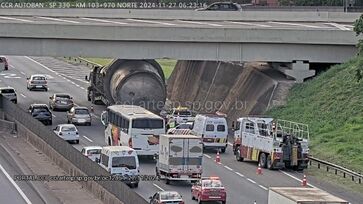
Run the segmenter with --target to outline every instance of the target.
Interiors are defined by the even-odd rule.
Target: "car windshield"
[[[88,116],[89,113],[87,109],[76,109],[75,112],[75,114],[79,115],[83,115],[87,114]]]
[[[185,116],[191,116],[192,115],[190,111],[176,111],[175,110],[174,115]]]
[[[45,80],[45,77],[41,76],[35,76],[31,79],[34,80]]]
[[[87,153],[89,155],[97,154],[101,154],[101,149],[90,149],[92,150],[88,150]]]
[[[56,95],[56,98],[66,99],[70,99],[70,96],[68,95]]]
[[[191,124],[180,124],[178,127],[178,129],[191,129]]]
[[[61,131],[66,132],[72,132],[76,131],[76,128],[72,126],[66,126],[62,127]]]
[[[112,167],[125,167],[129,169],[136,169],[136,160],[134,156],[127,156],[125,157],[113,157],[112,160]]]
[[[49,112],[48,108],[44,107],[37,107],[33,109],[34,114],[35,113],[42,112]]]
[[[14,89],[3,89],[2,88],[1,93],[6,93],[4,94],[11,93],[15,93]]]
[[[175,192],[163,192],[161,193],[160,194],[160,199],[163,200],[172,200],[181,199],[181,197],[179,193]]]
[[[203,187],[212,188],[223,187],[222,183],[220,182],[222,181],[216,180],[206,180],[202,182]]]

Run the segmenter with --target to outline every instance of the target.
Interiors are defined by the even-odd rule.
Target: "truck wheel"
[[[226,149],[227,148],[222,148],[221,151],[223,153],[225,153]]]
[[[168,179],[166,179],[166,184],[169,185],[170,184],[170,180]]]
[[[271,170],[275,169],[274,168],[274,167],[271,160],[271,155],[268,155],[267,158],[267,168]]]
[[[259,157],[259,164],[261,168],[266,168],[267,162],[267,158],[265,153],[261,153]]]
[[[241,157],[239,148],[236,153],[236,160],[239,161],[243,161],[243,157]]]

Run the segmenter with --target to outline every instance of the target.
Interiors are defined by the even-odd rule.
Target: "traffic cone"
[[[258,175],[262,175],[262,170],[260,164],[258,164],[258,169],[257,167],[256,174]]]
[[[220,163],[221,161],[219,151],[217,151],[217,153],[215,161],[216,163]]]
[[[304,175],[301,185],[305,187],[306,185],[307,187],[307,180],[306,175]]]

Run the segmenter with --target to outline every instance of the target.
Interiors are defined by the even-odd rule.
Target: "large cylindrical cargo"
[[[163,107],[166,99],[166,87],[164,74],[159,64],[154,60],[123,60],[119,59],[114,61],[109,65],[105,67],[100,71],[103,76],[103,85],[104,93],[109,103],[108,105],[115,104],[132,104],[141,106],[151,111],[159,113]]]

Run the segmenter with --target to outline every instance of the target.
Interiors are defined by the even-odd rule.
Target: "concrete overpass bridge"
[[[241,62],[256,61],[268,62],[276,64],[286,63],[288,68],[281,69],[284,73],[300,81],[315,74],[313,70],[309,70],[309,63],[341,63],[346,61],[354,55],[357,50],[355,46],[358,39],[352,31],[352,23],[344,22],[340,23],[328,22],[295,22],[269,21],[211,20],[207,21],[197,20],[186,20],[123,18],[108,18],[57,16],[47,16],[31,15],[15,16],[8,13],[2,15],[0,11],[0,54],[5,55],[60,56],[91,56],[130,59],[149,59],[168,58],[185,60],[237,61]]]

